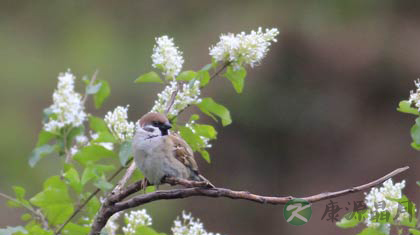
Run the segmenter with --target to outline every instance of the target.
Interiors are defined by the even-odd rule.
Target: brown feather
[[[175,158],[198,175],[198,166],[194,158],[193,152],[191,148],[179,135],[175,133],[171,133],[171,134],[167,136],[170,138],[174,145],[174,154]]]

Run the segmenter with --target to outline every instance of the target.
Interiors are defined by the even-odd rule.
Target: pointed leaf
[[[198,71],[197,76],[197,78],[200,82],[200,87],[204,87],[205,86],[209,83],[210,79],[210,76],[208,71],[206,70],[200,70],[202,71]]]
[[[121,145],[119,153],[119,157],[121,165],[124,166],[125,166],[127,162],[130,158],[132,155],[133,157],[132,150],[132,142],[130,141],[124,141]]]
[[[51,140],[57,136],[54,133],[48,132],[44,130],[41,130],[38,136],[38,141],[36,145],[36,147],[38,147],[42,146],[46,144]]]
[[[163,82],[160,77],[156,72],[152,71],[152,72],[147,73],[140,76],[135,80],[135,83],[163,83]]]
[[[72,214],[74,210],[73,206],[72,201],[68,193],[67,187],[65,183],[61,181],[59,176],[53,176],[48,179],[44,184],[43,191],[37,194],[32,198],[31,197],[30,202],[36,206],[40,207],[43,212],[47,217],[48,221],[53,225],[57,225],[62,223]]]
[[[236,70],[233,69],[232,66],[228,66],[226,73],[223,75],[230,80],[235,89],[237,93],[241,93],[243,91],[245,76],[246,78],[246,70],[242,67]]]
[[[116,155],[113,151],[109,150],[104,147],[100,145],[90,145],[82,148],[75,154],[73,158],[77,161],[83,165],[87,165],[90,162],[95,162],[103,158],[112,157],[116,157]]]
[[[106,98],[109,96],[110,92],[110,87],[107,81],[101,80],[99,80],[98,83],[101,83],[101,86],[98,92],[93,96],[94,98],[94,103],[96,108],[99,109],[102,105]]]
[[[208,97],[209,98],[203,98],[201,102],[202,103],[197,104],[197,105],[202,112],[207,115],[211,117],[215,120],[217,121],[217,119],[213,116],[215,115],[219,117],[222,121],[222,125],[225,126],[229,125],[232,122],[229,110],[225,107],[215,102],[212,98]]]
[[[419,115],[419,111],[416,109],[411,107],[411,103],[409,101],[405,100],[399,103],[399,108],[398,106],[397,111],[404,113],[412,114],[417,115]]]
[[[195,78],[197,74],[195,71],[187,70],[189,71],[184,71],[179,74],[176,79],[176,80],[181,81],[190,81],[194,78]]]

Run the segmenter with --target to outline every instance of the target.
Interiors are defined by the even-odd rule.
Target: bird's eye
[[[158,121],[154,121],[151,123],[155,126],[156,126],[160,123]]]

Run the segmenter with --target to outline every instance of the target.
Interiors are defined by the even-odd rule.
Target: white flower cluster
[[[414,81],[415,85],[417,88],[418,89],[414,92],[415,91],[410,91],[410,93],[409,102],[415,105],[418,109],[420,112],[420,79]]]
[[[136,233],[136,228],[137,228],[141,226],[151,226],[152,224],[152,219],[145,209],[141,209],[143,210],[132,211],[124,215],[126,223],[126,225],[122,229],[125,235],[132,235]]]
[[[155,68],[159,68],[166,77],[170,79],[174,79],[178,75],[182,68],[184,61],[181,51],[174,45],[173,38],[169,38],[167,35],[154,39],[156,40],[156,44],[153,49],[153,53],[151,57],[153,62],[152,66]]]
[[[200,139],[203,141],[204,145],[203,147],[206,148],[210,148],[213,146],[208,142],[210,142],[210,138],[208,138],[204,136],[200,136]],[[186,126],[186,127],[190,129],[193,133],[196,133],[195,129],[193,125],[196,123],[194,122],[196,121],[192,120],[184,125]]]
[[[178,115],[178,113],[189,105],[199,103],[202,101],[199,97],[201,92],[200,89],[200,81],[196,80],[190,83],[184,83],[181,88],[178,92],[176,96],[173,104],[167,116],[174,116]],[[178,85],[176,81],[171,81],[165,88],[162,92],[158,94],[158,98],[155,102],[155,104],[151,111],[156,112],[164,113],[167,107],[173,93],[177,89]]]
[[[107,222],[106,227],[105,225],[104,229],[107,233],[107,235],[114,235],[118,234],[115,232],[118,230],[119,226],[117,222],[115,221],[120,217],[121,213],[119,212],[111,216]]]
[[[217,61],[227,62],[231,62],[234,68],[238,68],[241,64],[248,64],[252,67],[257,64],[264,58],[268,51],[272,41],[277,42],[276,36],[280,33],[277,28],[267,29],[263,32],[260,26],[257,31],[251,31],[250,35],[244,32],[235,35],[231,33],[224,35],[223,33],[220,37],[220,41],[214,46],[210,47],[210,55]]]
[[[127,115],[129,105],[128,107],[128,104],[127,107],[118,106],[112,112],[110,111],[106,114],[104,120],[106,123],[109,129],[116,139],[117,138],[119,141],[123,142],[123,141],[132,139],[133,135],[134,135],[135,127],[134,123],[132,122],[127,121],[128,117],[128,113]]]
[[[378,188],[372,188],[370,192],[366,194],[365,201],[366,205],[370,211],[365,222],[368,227],[378,227],[382,224],[372,221],[373,218],[378,212],[379,214],[389,212],[390,214],[390,219],[394,218],[398,213],[400,213],[396,221],[401,221],[408,218],[409,214],[405,211],[404,207],[397,202],[389,200],[389,198],[394,199],[401,199],[402,195],[402,190],[405,186],[405,180],[399,183],[393,184],[392,179],[388,179],[388,180],[384,182],[382,187]],[[389,230],[391,226],[387,223],[385,229]]]
[[[174,221],[174,225],[171,229],[173,235],[220,235],[219,233],[213,234],[215,233],[207,232],[204,228],[203,223],[201,223],[199,219],[194,219],[191,214],[188,214],[183,211],[182,214],[182,221],[178,218]]]
[[[56,89],[53,94],[53,104],[48,108],[52,114],[49,119],[44,125],[44,130],[51,132],[57,132],[62,128],[66,126],[71,126],[76,127],[81,125],[86,118],[86,114],[84,111],[84,106],[82,100],[82,96],[78,93],[74,91],[74,84],[75,76],[68,69],[68,71],[59,75],[58,80],[58,85]]]

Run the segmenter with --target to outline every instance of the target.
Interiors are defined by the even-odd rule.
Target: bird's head
[[[168,135],[168,130],[172,127],[169,121],[165,115],[155,112],[150,112],[141,117],[139,121],[139,123],[140,127],[144,130],[152,133],[157,132],[161,134],[162,136],[167,135]]]

